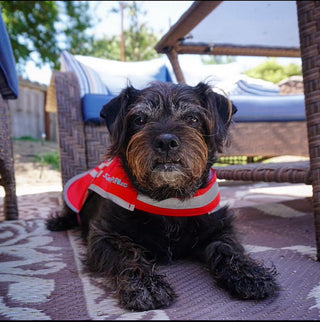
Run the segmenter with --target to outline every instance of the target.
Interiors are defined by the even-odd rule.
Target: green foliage
[[[160,57],[154,48],[159,39],[159,37],[148,27],[146,23],[142,21],[142,17],[146,15],[146,12],[142,10],[142,5],[137,3],[136,1],[127,1],[123,3],[125,8],[124,11],[125,15],[129,20],[127,24],[128,26],[127,30],[124,30],[125,44],[125,61],[139,61],[148,60]],[[120,60],[121,36],[117,35],[109,37],[106,36],[101,39],[94,39],[90,49],[85,53],[88,55],[115,60]],[[119,14],[120,9],[114,8],[110,12]]]
[[[53,168],[60,171],[60,158],[59,153],[58,151],[54,151],[49,153],[37,155],[35,158],[35,161],[40,163],[53,166]]]
[[[282,80],[295,75],[302,75],[302,71],[301,66],[295,64],[291,64],[284,66],[277,63],[276,59],[271,59],[245,72],[244,73],[248,76],[255,78],[261,79],[272,82],[276,84]]]
[[[216,55],[202,55],[201,58],[202,63],[205,64],[222,64],[231,63],[236,61],[236,57],[234,56]]]
[[[92,42],[94,36],[89,36],[86,32],[89,28],[93,27],[93,19],[89,13],[89,1],[61,1],[65,4],[65,9],[64,13],[67,18],[66,20],[64,32],[65,37],[64,48],[74,54],[85,54],[87,50]],[[63,12],[63,7],[60,11]]]
[[[216,167],[219,166],[225,166],[235,164],[246,164],[250,163],[265,162],[263,161],[269,158],[262,156],[247,157],[249,156],[227,156],[225,157],[219,157],[218,161],[216,162],[214,166]]]
[[[116,35],[111,37],[106,37],[106,36],[100,39],[94,39],[89,49],[83,54],[86,55],[97,57],[114,60],[120,60],[120,36]]]
[[[19,73],[23,72],[25,65],[28,60],[33,60],[39,68],[45,63],[49,63],[51,67],[58,69],[60,52],[64,49],[71,50],[75,48],[82,49],[88,43],[90,43],[90,37],[86,34],[86,30],[91,27],[91,20],[88,11],[89,6],[87,1],[0,1],[0,7],[11,41]]]
[[[18,138],[14,137],[13,136],[13,140],[30,141],[37,142],[41,142],[41,140],[33,137],[31,136],[25,135],[27,136],[22,136]]]
[[[50,67],[56,69],[60,69],[60,54],[62,50],[67,50],[73,54],[88,55],[116,60],[120,60],[120,47],[121,39],[119,35],[97,39],[92,35],[87,34],[88,29],[93,27],[96,19],[90,15],[89,1],[0,1],[0,7],[11,41],[17,65],[18,74],[24,73],[26,62],[32,59],[39,68],[45,63],[49,63]],[[125,17],[128,21],[128,28],[124,31],[125,39],[125,61],[132,61],[149,60],[159,56],[154,48],[159,38],[140,18],[147,14],[142,9],[142,5],[134,1],[124,1]],[[113,7],[112,12],[119,14],[119,9]]]
[[[137,1],[133,1],[132,4],[127,3],[127,7],[129,11],[129,15],[130,21],[128,30],[125,31],[125,56],[127,61],[134,61],[149,60],[154,58],[159,57],[154,48],[154,47],[158,41],[158,37],[148,28],[146,23],[140,21],[140,17],[146,15],[146,11],[142,11],[142,7],[138,5]]]

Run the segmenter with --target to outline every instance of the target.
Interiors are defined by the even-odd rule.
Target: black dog
[[[274,294],[278,288],[275,278],[275,268],[266,268],[248,256],[239,242],[233,227],[233,213],[228,208],[219,206],[219,193],[212,168],[216,152],[221,152],[232,116],[237,108],[225,97],[214,92],[207,84],[201,83],[194,87],[186,85],[159,82],[139,91],[130,86],[122,91],[120,95],[103,107],[101,114],[110,132],[111,144],[107,152],[107,161],[85,176],[100,178],[115,190],[104,192],[93,182],[81,210],[67,200],[67,204],[76,212],[80,210],[81,225],[88,245],[87,262],[91,270],[101,272],[113,278],[120,303],[125,308],[139,311],[166,307],[172,303],[176,295],[163,276],[156,273],[155,262],[168,262],[191,255],[206,263],[216,283],[234,296],[241,299],[262,299]],[[62,216],[49,219],[46,226],[51,230],[61,230],[73,228],[78,224],[74,211],[66,210]],[[74,195],[82,196],[76,187]],[[104,168],[108,170],[101,175]]]

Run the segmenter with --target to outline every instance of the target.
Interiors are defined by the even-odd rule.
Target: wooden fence
[[[17,100],[9,100],[9,102],[12,124],[12,137],[17,138],[28,136],[39,139],[42,139],[45,134],[46,140],[57,141],[56,114],[45,112],[45,107],[47,86],[19,78],[19,96]]]

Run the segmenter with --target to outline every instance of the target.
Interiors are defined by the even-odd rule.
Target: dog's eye
[[[197,116],[193,115],[189,115],[186,119],[187,123],[191,126],[197,126],[199,124],[199,120]]]
[[[134,124],[138,126],[140,126],[144,125],[147,121],[147,120],[146,116],[142,115],[135,117],[134,120]]]

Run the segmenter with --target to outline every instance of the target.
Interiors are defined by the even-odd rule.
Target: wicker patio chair
[[[320,57],[320,3],[317,1],[297,1],[297,8],[300,39],[300,46],[302,61],[303,76],[307,124],[308,142],[310,161],[286,163],[262,164],[263,163],[244,165],[233,165],[217,169],[217,176],[222,179],[235,180],[298,183],[312,184],[313,188],[313,202],[315,229],[317,252],[317,258],[320,262],[320,71],[319,67]]]
[[[11,130],[11,121],[9,107],[7,99],[16,99],[18,95],[18,80],[15,68],[15,63],[11,45],[4,22],[0,13],[0,95],[0,174],[0,183],[4,188],[5,192],[4,203],[4,211],[5,219],[12,220],[18,218],[18,210],[16,192],[14,165],[13,150]]]
[[[109,142],[109,134],[105,126],[92,123],[84,123],[82,109],[79,83],[75,73],[70,71],[66,72],[54,71],[52,75],[51,83],[48,90],[47,99],[47,106],[55,106],[57,109],[57,115],[58,133],[60,160],[62,183],[63,187],[67,181],[74,176],[80,173],[95,167],[104,160],[104,155]]]

